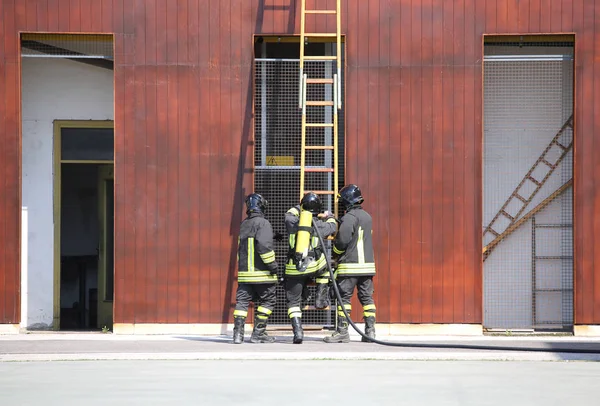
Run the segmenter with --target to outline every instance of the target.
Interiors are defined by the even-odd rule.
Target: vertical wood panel
[[[210,30],[209,55],[210,61],[208,90],[210,97],[208,105],[208,113],[209,123],[208,128],[210,141],[209,170],[209,188],[212,194],[220,190],[220,176],[219,161],[221,153],[220,144],[221,97],[220,92],[221,77],[220,64],[220,51],[221,45],[220,16],[219,3],[210,2],[209,7],[210,20],[209,25]],[[219,218],[220,204],[214,199],[209,199],[208,210],[211,214],[207,237],[208,245],[211,249],[209,256],[208,267],[210,286],[208,302],[205,302],[208,309],[208,317],[212,320],[217,320],[221,312],[221,308],[219,300],[221,296],[221,268],[219,252],[220,237]]]
[[[540,32],[541,7],[540,6],[541,0],[530,0],[529,4],[529,29],[533,32]]]
[[[401,205],[402,194],[400,184],[400,173],[401,147],[399,134],[401,134],[401,99],[402,87],[401,50],[400,46],[402,34],[401,27],[401,2],[391,2],[389,10],[390,20],[389,24],[390,34],[389,50],[390,54],[390,76],[389,115],[390,119],[388,136],[389,144],[389,170],[387,186],[389,189],[388,193],[389,205],[388,219],[389,225],[388,249],[389,253],[389,283],[385,285],[380,283],[378,289],[381,295],[387,295],[389,303],[389,320],[400,320],[401,301],[400,297],[401,287],[401,278],[403,270],[400,258],[400,246],[403,235],[401,228],[401,220],[403,216]]]
[[[179,262],[178,295],[176,300],[178,305],[177,323],[188,323],[190,300],[189,290],[190,270],[190,228],[192,227],[190,215],[191,209],[197,202],[190,199],[189,171],[191,160],[189,121],[190,116],[189,101],[189,96],[191,69],[189,63],[188,42],[180,39],[189,37],[188,12],[187,3],[183,2],[178,9],[178,40],[177,44],[178,60],[183,63],[178,72],[179,96],[179,105],[178,115],[179,119],[178,178],[178,193],[179,197],[178,206],[178,222],[180,226],[178,237],[178,258]]]
[[[210,82],[208,62],[210,58],[209,47],[211,39],[209,35],[210,31],[209,23],[211,18],[208,12],[209,0],[202,0],[200,4],[200,35],[199,54],[200,60],[205,62],[200,66],[199,107],[198,111],[200,134],[199,132],[200,143],[199,148],[200,152],[199,171],[199,202],[203,202],[207,209],[200,210],[200,267],[203,271],[201,280],[199,300],[201,304],[200,311],[200,322],[207,322],[212,321],[209,315],[210,292],[211,288],[207,280],[210,275],[210,256],[212,249],[210,242],[210,224],[211,214],[209,208],[210,201],[206,198],[210,195],[210,163],[211,151],[209,127],[210,120],[209,109],[211,97],[209,93],[210,87]]]
[[[8,199],[4,198],[0,198],[0,323],[8,323],[14,321],[11,316],[12,303],[15,299],[15,292],[13,287],[6,285],[6,276],[9,271],[11,264],[6,261],[4,255],[6,242],[11,238],[6,231],[5,224],[10,213],[7,209]],[[6,77],[6,62],[4,57],[5,53],[5,40],[10,37],[6,28],[6,21],[4,20],[4,24],[0,25],[0,34],[2,34],[2,38],[0,38],[0,134],[6,134],[6,117],[7,95],[5,91],[9,78]],[[4,159],[6,155],[5,150],[6,139],[3,135],[0,139],[0,156],[5,164],[0,166],[0,179],[6,179],[5,172],[8,163]],[[6,186],[0,181],[0,192],[7,192]],[[4,11],[4,15],[0,12],[0,17],[6,19],[8,14]]]
[[[475,310],[472,322],[479,323],[483,321],[483,311],[482,307],[483,295],[483,261],[481,253],[482,241],[482,237],[481,226],[483,222],[483,191],[482,186],[483,172],[483,132],[482,119],[483,113],[482,109],[483,101],[482,87],[483,77],[482,71],[483,47],[483,34],[485,30],[485,21],[478,16],[481,14],[482,6],[481,2],[474,0],[475,10],[473,16],[475,23],[474,53],[471,58],[471,63],[473,63],[475,72],[474,83],[475,90],[474,95],[474,107],[473,124],[475,129],[474,136],[474,152],[473,156],[474,164],[474,170],[470,180],[473,184],[473,190],[474,206],[473,210],[474,216],[474,229],[470,232],[474,234],[475,245],[471,247],[472,251],[472,259],[475,265],[473,270],[474,274],[474,279],[472,288],[475,292],[474,299],[474,304]]]
[[[232,121],[239,118],[231,115],[231,103],[232,79],[231,74],[232,64],[230,52],[231,48],[231,5],[230,1],[219,2],[220,30],[220,39],[219,60],[222,67],[219,71],[220,75],[220,81],[218,91],[221,97],[219,106],[220,124],[218,131],[220,143],[220,159],[218,165],[220,175],[217,179],[221,185],[230,184],[234,176],[231,170],[232,163]],[[227,322],[229,314],[225,312],[222,304],[226,294],[226,286],[222,271],[226,269],[232,239],[227,232],[229,225],[228,219],[231,215],[230,205],[232,204],[233,195],[228,188],[221,188],[223,201],[216,217],[219,234],[219,254],[215,266],[219,280],[218,298],[215,304],[214,319]],[[287,12],[285,7],[281,3],[281,15],[282,21]],[[283,25],[278,28],[283,30]]]
[[[375,183],[377,188],[374,194],[377,200],[379,208],[378,218],[373,219],[378,231],[373,231],[377,241],[377,245],[381,247],[378,254],[376,267],[387,271],[381,272],[377,282],[376,295],[376,304],[379,309],[377,317],[380,321],[386,322],[390,320],[390,311],[391,299],[389,290],[392,274],[390,270],[390,228],[391,224],[390,175],[389,171],[390,163],[394,159],[390,154],[390,127],[392,119],[390,106],[391,94],[390,70],[380,70],[378,87],[376,91],[379,97],[379,106],[378,113],[379,127],[376,154],[380,156]],[[380,18],[379,31],[377,35],[379,39],[379,56],[378,65],[383,66],[390,66],[390,8],[388,3],[383,2],[379,4],[378,14]]]
[[[475,105],[480,102],[481,94],[475,94],[475,83],[477,79],[474,66],[481,57],[476,53],[478,37],[476,33],[475,21],[476,17],[475,0],[465,0],[464,7],[464,47],[465,51],[464,94],[464,184],[464,250],[465,260],[464,283],[465,307],[464,322],[471,323],[477,323],[480,319],[481,298],[476,287],[481,284],[481,279],[477,277],[480,271],[481,263],[477,258],[479,242],[475,235],[479,232],[481,221],[478,214],[480,205],[477,197],[481,195],[481,189],[476,179],[477,170],[481,163],[481,156],[475,152],[475,146],[481,139],[475,128],[476,114]]]
[[[454,293],[453,282],[455,277],[454,268],[454,256],[456,252],[454,238],[456,228],[454,222],[454,202],[453,198],[454,186],[454,163],[453,140],[454,116],[455,107],[453,94],[454,90],[454,51],[452,35],[444,35],[443,44],[444,66],[443,70],[442,101],[444,108],[442,115],[443,141],[442,166],[443,174],[443,184],[441,194],[443,204],[441,230],[444,240],[442,248],[443,258],[443,309],[442,314],[443,320],[453,320],[455,315],[454,306]],[[445,32],[450,33],[454,32],[454,11],[452,2],[444,2],[443,26]],[[486,2],[486,14],[490,3]]]
[[[583,13],[584,23],[581,37],[583,54],[579,56],[582,67],[582,73],[579,79],[583,84],[582,95],[583,99],[580,105],[582,120],[579,128],[583,143],[582,154],[581,191],[577,197],[581,202],[581,214],[584,220],[581,229],[583,238],[578,239],[583,249],[583,256],[580,269],[580,278],[577,282],[580,287],[583,300],[581,304],[581,318],[575,321],[582,323],[590,323],[593,319],[593,307],[594,287],[593,283],[595,262],[594,257],[594,197],[595,191],[594,178],[590,174],[593,164],[594,154],[587,152],[594,150],[594,137],[592,131],[594,127],[594,88],[593,83],[595,66],[593,57],[594,43],[594,3],[583,1]]]
[[[422,262],[421,279],[421,288],[419,294],[421,298],[421,308],[418,321],[431,320],[433,311],[432,306],[432,290],[433,220],[433,212],[434,208],[433,199],[433,153],[434,149],[432,128],[433,114],[433,72],[437,69],[433,67],[434,55],[433,46],[432,3],[425,0],[422,4],[421,17],[421,59],[423,63],[421,74],[421,103],[420,107],[422,112],[421,117],[422,124],[419,136],[422,141],[422,151],[420,159],[422,178],[420,189],[421,199],[423,203],[420,245]]]
[[[443,189],[443,106],[441,102],[443,95],[444,67],[443,42],[443,8],[434,6],[432,17],[432,31],[433,75],[432,80],[433,84],[432,99],[432,116],[431,120],[432,130],[432,188],[431,192],[432,202],[432,231],[431,246],[433,250],[431,260],[432,265],[431,282],[431,322],[441,322],[443,318],[443,246],[445,237],[442,232],[443,216],[443,209],[444,205],[442,199],[434,198],[440,195]]]
[[[178,202],[180,197],[177,190],[179,183],[178,169],[179,151],[179,125],[178,120],[179,98],[177,82],[178,78],[176,66],[169,64],[167,68],[167,110],[168,114],[167,125],[167,163],[166,190],[173,188],[173,193],[169,193],[167,197],[166,227],[167,231],[167,264],[166,268],[167,290],[167,323],[176,323],[178,318],[178,297],[180,273],[178,251],[180,226],[184,226],[178,222]],[[177,18],[170,18],[177,10],[169,8],[167,19],[167,30],[176,30]],[[177,54],[176,42],[171,42],[168,37],[167,48],[167,55]],[[168,60],[172,61],[172,56],[168,56]]]
[[[195,66],[191,67],[189,99],[189,147],[190,155],[188,184],[189,190],[190,229],[189,248],[190,252],[189,265],[188,303],[189,322],[196,323],[200,321],[200,287],[201,283],[200,230],[200,211],[196,208],[201,200],[199,190],[200,134],[199,115],[202,113],[198,110],[200,89],[199,72],[200,68],[196,65],[200,59],[199,48],[200,44],[199,31],[200,27],[199,20],[200,7],[197,1],[189,0],[188,5],[188,26],[190,39],[188,51],[189,61]]]
[[[168,184],[167,174],[168,168],[167,162],[168,158],[168,139],[169,135],[168,122],[168,78],[166,65],[157,65],[157,117],[156,129],[157,151],[157,185],[158,189],[157,206],[157,220],[156,279],[156,314],[153,321],[159,323],[166,323],[168,315],[167,307],[168,295],[168,266],[167,262],[168,248],[168,237],[167,233],[168,221],[167,196]],[[157,11],[157,27],[160,19]],[[157,55],[162,54],[157,48]],[[163,1],[159,0],[157,6]]]
[[[410,284],[412,269],[410,244],[413,237],[410,231],[410,220],[412,215],[409,196],[406,191],[410,191],[411,173],[411,139],[410,135],[411,112],[411,94],[412,86],[411,67],[412,15],[409,1],[402,2],[401,17],[402,34],[400,38],[400,50],[402,67],[401,74],[401,82],[402,86],[400,114],[401,126],[401,149],[400,164],[401,168],[399,189],[403,192],[400,196],[401,206],[400,210],[402,237],[400,241],[401,290],[400,299],[400,320],[408,321],[411,314],[411,304],[412,298]]]
[[[596,270],[598,264],[600,266],[600,248],[598,244],[594,244],[594,265],[592,277],[588,281],[592,286],[593,293],[589,296],[591,304],[589,318],[591,322],[600,319],[600,276]],[[597,241],[600,237],[600,189],[595,184],[594,193],[594,205],[593,209],[594,215],[594,237],[590,240]],[[600,143],[598,139],[598,134],[600,134],[600,119],[599,115],[600,105],[595,99],[593,104],[594,130],[594,140],[592,149],[590,151],[598,150]],[[590,68],[594,73],[593,85],[594,91],[594,96],[600,95],[600,63],[596,64],[598,59],[594,58],[593,64]],[[593,153],[594,165],[594,179],[600,179],[600,159],[597,153]],[[600,29],[594,28],[594,48],[600,47]],[[597,25],[600,21],[600,6],[594,2],[594,20]]]
[[[539,32],[551,32],[552,4],[555,2],[552,0],[541,0],[540,9],[541,13],[540,14],[540,28]]]
[[[80,1],[76,0],[69,0],[69,27],[73,32],[77,32],[81,30]],[[115,17],[118,12],[122,14],[123,10],[121,9],[115,12]],[[117,32],[122,32],[122,30],[114,30]]]
[[[135,209],[134,219],[135,223],[135,261],[136,265],[134,278],[135,288],[131,293],[134,297],[133,311],[136,321],[142,321],[145,307],[147,302],[146,293],[146,287],[148,263],[147,252],[147,235],[146,231],[148,214],[147,209],[148,194],[146,189],[147,169],[146,155],[147,151],[146,122],[145,122],[147,110],[146,99],[146,68],[141,65],[134,68],[134,106],[135,110],[134,119],[134,140],[135,144],[134,151],[134,181],[136,186],[133,193],[133,202]]]

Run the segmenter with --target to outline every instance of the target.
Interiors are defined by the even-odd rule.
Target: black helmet
[[[321,200],[318,195],[312,192],[308,192],[310,193],[305,194],[301,201],[301,209],[311,212],[314,216],[320,213],[322,208],[322,204]]]
[[[357,185],[353,184],[349,184],[351,185],[344,186],[340,191],[338,195],[339,200],[342,205],[347,208],[357,204],[362,204],[364,200],[360,189]]]
[[[250,213],[252,211],[258,211],[264,214],[268,205],[267,200],[257,193],[253,193],[248,195],[245,202],[247,207],[246,213]]]

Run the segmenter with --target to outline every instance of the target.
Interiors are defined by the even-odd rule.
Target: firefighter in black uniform
[[[300,344],[303,340],[303,332],[301,320],[302,315],[301,304],[303,291],[307,288],[307,283],[313,279],[317,285],[315,301],[315,307],[320,310],[329,306],[329,291],[328,287],[329,277],[324,251],[312,226],[308,250],[308,264],[305,269],[298,269],[298,264],[295,258],[296,239],[298,230],[301,210],[309,211],[314,216],[319,217],[314,221],[324,239],[337,231],[337,221],[329,212],[321,213],[323,203],[315,193],[309,192],[302,199],[300,205],[290,208],[285,215],[286,230],[289,235],[289,244],[288,259],[285,270],[285,285],[288,308],[288,315],[292,324],[294,337],[293,344]]]
[[[254,328],[250,340],[254,343],[272,343],[276,339],[267,334],[266,329],[267,321],[276,304],[276,295],[277,273],[278,267],[273,249],[273,232],[271,224],[264,216],[268,203],[260,194],[252,193],[246,199],[247,212],[248,217],[241,223],[238,244],[238,287],[236,295],[236,306],[233,314],[234,318],[233,343],[240,344],[244,341],[244,326],[248,311],[250,301],[255,302],[255,313]]]
[[[375,338],[375,330],[376,308],[372,296],[374,291],[373,280],[376,271],[372,241],[372,218],[361,206],[364,200],[358,186],[351,184],[342,188],[338,195],[339,200],[346,210],[346,214],[342,217],[340,227],[335,239],[332,257],[333,261],[336,266],[336,278],[343,304],[338,305],[338,326],[333,335],[325,337],[324,341],[328,343],[344,343],[349,342],[348,323],[340,305],[343,305],[348,312],[351,310],[351,298],[355,287],[358,287],[358,297],[363,309],[363,314],[366,327],[364,332],[368,337]],[[361,341],[368,341],[364,337]]]

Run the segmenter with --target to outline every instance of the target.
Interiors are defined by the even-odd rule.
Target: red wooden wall
[[[261,33],[298,34],[300,0],[0,0],[0,275],[0,322],[19,322],[20,107],[18,44],[18,31],[115,33],[116,235],[115,322],[200,323],[228,321],[234,291],[235,239],[242,212],[243,197],[252,188],[252,35]],[[595,42],[600,36],[600,0],[412,0],[366,1],[344,0],[342,17],[347,41],[347,180],[361,185],[374,220],[378,269],[376,297],[380,322],[482,323],[481,209],[482,197],[482,34],[576,32],[576,293],[576,324],[600,323],[600,257],[600,247],[593,242],[600,229],[600,155],[593,152],[600,129],[595,99],[600,97],[600,69],[594,65],[600,54]],[[333,30],[333,25],[313,17],[308,24],[316,30]],[[316,0],[319,8],[334,8],[335,0]]]

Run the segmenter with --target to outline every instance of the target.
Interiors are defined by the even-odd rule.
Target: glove
[[[274,240],[280,242],[284,239],[284,235],[278,232],[274,234]]]
[[[275,261],[269,265],[271,266],[269,270],[271,275],[277,275],[278,271],[278,265],[276,261]]]

